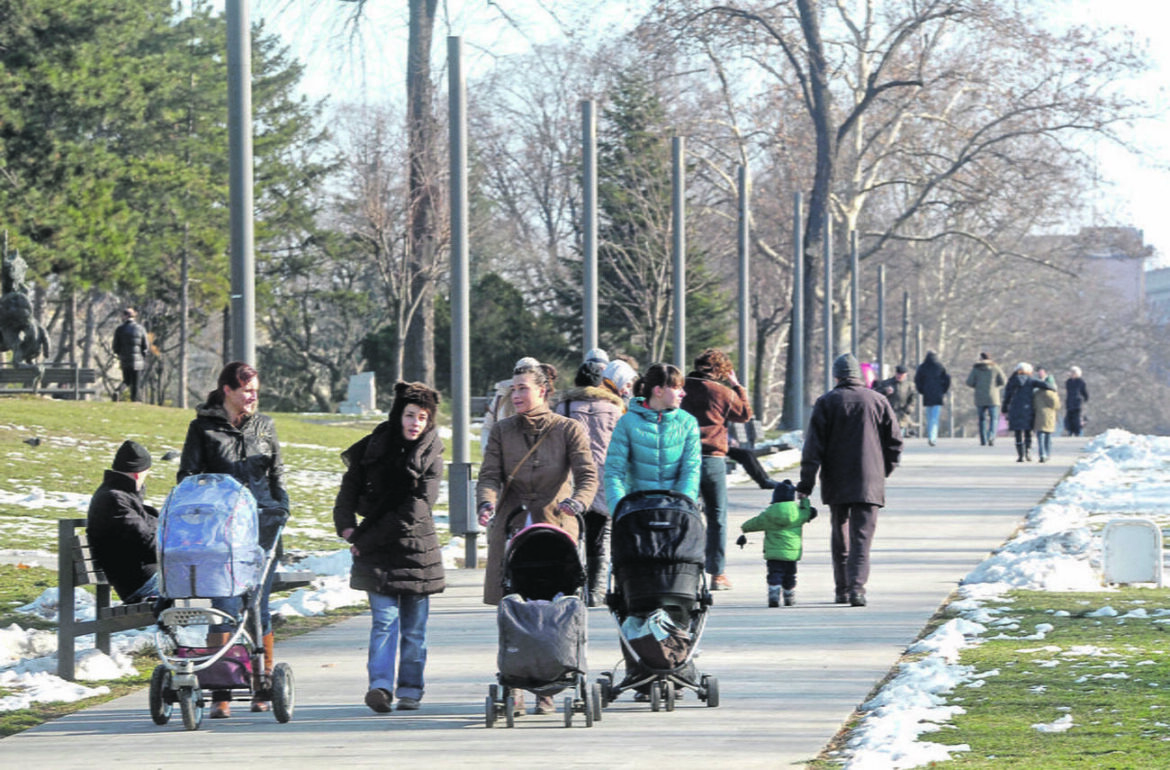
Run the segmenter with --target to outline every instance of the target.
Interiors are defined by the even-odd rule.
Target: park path
[[[168,726],[151,723],[145,690],[0,740],[0,763],[7,767],[188,767],[198,763],[293,767],[482,767],[531,766],[631,768],[648,764],[685,768],[801,766],[818,754],[891,667],[965,575],[1006,539],[1072,465],[1082,444],[1080,439],[1056,439],[1053,462],[1016,464],[1012,446],[981,447],[969,439],[941,439],[935,448],[910,438],[900,467],[891,479],[874,544],[868,608],[833,605],[826,516],[807,525],[795,608],[767,609],[759,534],[743,551],[730,545],[728,573],[735,588],[716,594],[698,662],[701,669],[720,678],[721,706],[708,709],[690,693],[674,712],[654,713],[624,696],[606,710],[602,721],[585,730],[581,714],[567,730],[560,715],[520,717],[515,728],[484,729],[483,702],[495,673],[495,610],[479,603],[479,574],[461,570],[450,574],[451,589],[432,600],[427,691],[422,711],[375,716],[362,703],[368,616],[363,615],[277,645],[277,659],[290,663],[296,676],[296,713],[291,723],[279,725],[270,714],[249,714],[241,703],[231,720],[204,721],[200,731],[184,731],[177,712]],[[615,624],[607,611],[590,610],[589,668],[595,675],[619,658]],[[731,543],[742,523],[769,502],[769,492],[734,486],[730,494]]]

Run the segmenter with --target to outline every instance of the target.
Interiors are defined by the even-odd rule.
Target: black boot
[[[1024,456],[1026,461],[1030,462],[1032,460],[1031,451],[1031,447],[1030,443],[1025,445]]]
[[[1021,463],[1024,462],[1024,447],[1022,443],[1017,443],[1016,446],[1018,458],[1017,461]]]

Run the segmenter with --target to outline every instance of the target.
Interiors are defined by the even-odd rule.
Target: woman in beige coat
[[[533,522],[548,522],[563,528],[576,538],[579,534],[576,516],[587,510],[598,487],[598,475],[593,463],[588,435],[580,422],[552,413],[548,402],[556,377],[556,369],[546,364],[525,364],[514,371],[511,398],[516,414],[493,425],[478,477],[476,496],[480,525],[488,527],[488,559],[485,572],[484,603],[495,605],[502,599],[503,561],[510,515],[523,506]],[[538,713],[552,712],[551,698],[540,698],[537,708]],[[524,521],[514,521],[513,529],[523,525]]]
[[[1045,376],[1043,369],[1039,369],[1037,375],[1053,388],[1049,390],[1038,388],[1033,392],[1034,429],[1036,434],[1039,462],[1045,462],[1051,457],[1051,438],[1057,427],[1061,404],[1058,390],[1056,390],[1054,378],[1050,375]]]

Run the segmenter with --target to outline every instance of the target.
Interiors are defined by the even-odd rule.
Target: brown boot
[[[228,643],[232,635],[230,632],[208,632],[206,639],[206,643],[208,647],[217,649],[221,648]],[[210,719],[222,719],[231,717],[230,706],[230,700],[221,700],[214,702],[209,715]]]
[[[267,681],[271,684],[271,676],[274,665],[274,637],[272,631],[263,636],[262,640],[265,652],[265,656],[264,669]],[[258,694],[253,697],[251,704],[251,712],[266,712],[270,710],[270,704],[268,700],[263,698]]]

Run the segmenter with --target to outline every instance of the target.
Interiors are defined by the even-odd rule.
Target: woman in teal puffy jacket
[[[659,363],[652,365],[636,383],[628,412],[618,420],[611,438],[605,462],[604,480],[607,499],[615,511],[617,502],[631,492],[652,489],[670,490],[684,494],[693,501],[698,497],[701,460],[701,447],[698,423],[694,416],[679,408],[683,395],[684,376],[676,366]]]

